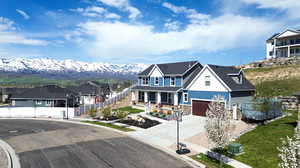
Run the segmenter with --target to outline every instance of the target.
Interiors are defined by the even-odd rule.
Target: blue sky
[[[194,60],[198,60],[203,63],[227,65],[235,65],[263,59],[265,55],[265,40],[274,33],[290,28],[300,29],[300,17],[298,13],[300,6],[300,0],[173,0],[21,0],[1,0],[0,11],[0,57],[9,58],[19,57],[32,58],[38,58],[71,59],[88,62],[131,63],[155,63]]]

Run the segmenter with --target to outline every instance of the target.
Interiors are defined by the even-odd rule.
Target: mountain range
[[[30,74],[39,76],[44,77],[59,78],[63,77],[64,78],[93,77],[112,78],[110,77],[118,78],[122,78],[124,79],[129,78],[135,78],[136,74],[140,72],[148,66],[145,64],[116,64],[95,62],[93,63],[71,60],[72,59],[63,60],[59,60],[47,58],[0,58],[0,72],[10,74],[26,74],[26,75]]]

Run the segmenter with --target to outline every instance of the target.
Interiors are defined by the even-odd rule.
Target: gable
[[[157,67],[155,66],[151,72],[150,75],[150,77],[162,77],[163,75]]]
[[[229,91],[222,81],[217,77],[215,73],[214,73],[206,66],[196,77],[193,82],[189,85],[187,89],[189,90],[198,91],[220,91],[225,92]],[[205,84],[205,80],[206,76],[209,76],[210,78],[210,86],[206,86]]]
[[[299,35],[300,34],[294,31],[288,30],[286,30],[286,31],[279,35],[278,38],[286,37],[295,35]]]

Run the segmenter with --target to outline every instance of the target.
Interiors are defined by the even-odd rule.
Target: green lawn
[[[292,136],[294,132],[296,126],[297,114],[296,112],[292,112],[293,116],[288,116],[270,123],[266,125],[259,126],[254,130],[241,136],[237,141],[237,142],[242,144],[244,148],[245,153],[239,156],[235,156],[234,159],[238,160],[253,167],[258,168],[278,168],[279,159],[278,156],[278,152],[277,147],[281,146],[281,138],[285,138],[287,136]]]
[[[123,111],[127,111],[131,114],[140,113],[140,112],[144,112],[144,110],[137,109],[133,108],[130,106],[124,106],[126,107],[122,107],[118,109],[113,109],[113,111],[117,111],[118,110]]]
[[[191,156],[191,158],[205,165],[206,165],[207,168],[219,168],[219,161],[215,159],[211,158],[206,155],[202,153],[201,153],[197,155],[200,155],[200,158],[196,157],[198,156],[196,155]],[[223,164],[223,168],[233,168],[232,166],[225,164]]]
[[[110,124],[112,123],[107,123],[96,121],[83,121],[81,122],[88,123],[98,125],[99,125],[115,129],[126,132],[133,131],[134,131],[133,129],[129,128],[116,125]]]

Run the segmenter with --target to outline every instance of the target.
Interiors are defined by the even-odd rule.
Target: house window
[[[142,81],[143,86],[144,85],[148,85],[149,83],[149,78],[143,78]]]
[[[271,57],[273,55],[273,51],[270,51],[269,54]]]
[[[208,75],[209,76],[205,76],[205,86],[210,86],[210,76]]]
[[[296,50],[295,48],[295,53],[299,53],[299,48],[297,48]]]
[[[184,102],[188,102],[188,93],[184,93],[183,96],[183,100]]]
[[[175,86],[175,77],[171,77],[170,85],[173,86]]]
[[[273,40],[271,44],[274,45],[274,41]]]
[[[36,104],[39,105],[43,104],[42,103],[42,101],[40,100],[36,100]]]
[[[157,77],[155,77],[155,85],[159,85],[159,78]]]
[[[290,49],[290,54],[294,54],[294,49]]]
[[[47,106],[51,106],[52,101],[50,100],[46,100],[46,104]]]

